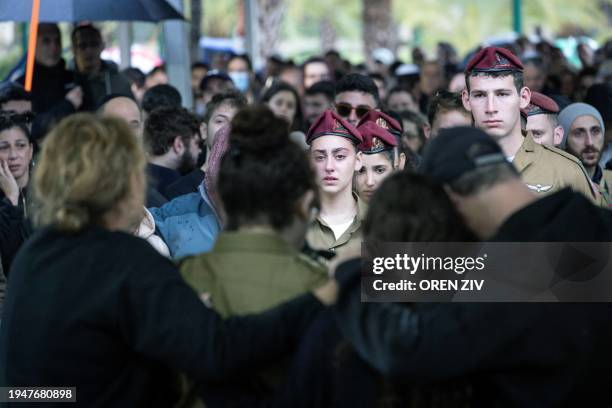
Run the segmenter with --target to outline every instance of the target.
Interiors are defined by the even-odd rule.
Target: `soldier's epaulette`
[[[562,156],[578,164],[581,164],[580,160],[571,154],[565,151],[558,148],[542,144],[541,145],[542,147],[548,150],[561,155]]]

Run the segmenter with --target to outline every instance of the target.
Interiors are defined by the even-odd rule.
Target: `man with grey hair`
[[[581,103],[575,103],[568,106],[559,113],[559,122],[564,130],[564,136],[560,147],[564,149],[571,154],[578,158],[583,165],[592,181],[597,185],[601,193],[609,206],[612,205],[612,171],[603,169],[599,164],[600,159],[604,145],[605,126],[601,115],[598,110],[589,104]]]

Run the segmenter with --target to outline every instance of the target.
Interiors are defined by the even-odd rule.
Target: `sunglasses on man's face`
[[[355,107],[347,103],[336,103],[335,105],[336,111],[340,116],[345,118],[349,117],[352,111],[355,110],[356,116],[359,118],[361,118],[367,114],[371,110],[370,106],[362,105]]]

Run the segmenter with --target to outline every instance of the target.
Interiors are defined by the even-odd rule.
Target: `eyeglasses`
[[[340,116],[345,118],[349,117],[352,111],[354,110],[358,118],[361,118],[367,114],[371,109],[368,105],[361,105],[354,107],[347,103],[336,103],[335,106],[336,111]]]

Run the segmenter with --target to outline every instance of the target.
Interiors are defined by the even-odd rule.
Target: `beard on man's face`
[[[580,150],[579,152],[575,150],[568,144],[567,147],[567,151],[571,154],[578,158],[585,167],[591,167],[596,165],[599,161],[601,157],[601,150],[596,148],[595,146],[587,146]]]
[[[182,176],[189,173],[195,169],[197,165],[197,157],[195,160],[193,157],[190,148],[187,148],[181,157],[178,165],[177,170]]]

